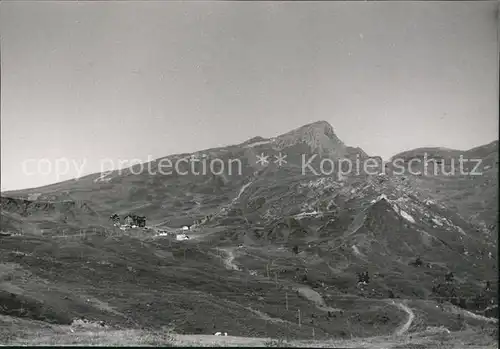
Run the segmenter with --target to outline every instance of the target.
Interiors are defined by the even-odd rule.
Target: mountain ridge
[[[283,150],[285,147],[299,143],[306,143],[312,151],[319,150],[318,154],[328,153],[328,149],[322,148],[322,141],[331,137],[334,145],[340,148],[334,154],[338,158],[346,155],[352,157],[360,153],[360,159],[365,159],[369,157],[381,158],[377,156],[369,156],[362,148],[345,145],[335,134],[333,126],[325,120],[320,120],[306,124],[274,137],[266,138],[258,136],[237,144],[210,148],[189,153],[177,153],[163,156],[151,161],[154,163],[166,159],[177,159],[194,156],[198,156],[202,154],[218,152],[230,149],[252,147],[269,144],[273,146],[273,150]],[[421,153],[426,151],[452,153],[475,153],[483,151],[496,151],[498,154],[498,139],[494,141],[466,150],[438,147],[423,147],[406,150],[398,153],[390,157],[390,161],[396,158],[404,157],[416,153]],[[97,172],[86,175],[82,177],[35,187],[3,191],[0,195],[18,195],[19,193],[30,192],[39,189],[46,189],[57,187],[62,184],[70,184],[102,174]],[[121,171],[127,171],[128,167],[120,170]]]
[[[316,175],[300,173],[302,159],[299,154],[307,154],[312,158],[316,155],[321,155],[312,162],[314,168],[318,169],[325,158],[335,159],[347,158],[354,162],[358,159],[376,158],[377,163],[383,164],[381,158],[368,156],[362,149],[346,146],[335,134],[333,127],[327,121],[321,120],[294,129],[273,138],[255,137],[239,144],[185,155],[181,158],[211,159],[216,158],[228,161],[232,159],[241,160],[242,172],[231,175],[227,173],[204,175],[196,175],[189,173],[185,177],[174,172],[170,175],[152,174],[145,172],[132,172],[138,165],[104,174],[96,173],[85,176],[77,180],[71,180],[40,187],[13,191],[3,192],[2,196],[45,201],[62,201],[66,200],[91,202],[93,207],[103,215],[135,209],[139,206],[142,214],[148,214],[159,218],[166,207],[175,208],[179,201],[184,202],[185,212],[197,220],[206,215],[218,205],[231,205],[232,198],[245,186],[252,182],[262,186],[276,185],[276,181],[305,180],[313,179]],[[454,180],[450,182],[451,177],[439,176],[390,175],[391,181],[406,180],[405,184],[417,192],[424,192],[431,199],[446,202],[464,216],[474,216],[473,220],[485,230],[495,222],[496,194],[490,187],[497,175],[494,169],[498,167],[498,140],[482,146],[473,148],[468,151],[485,157],[485,174],[471,181],[454,174]],[[422,149],[432,150],[434,157],[449,158],[451,152],[454,157],[458,154],[456,150],[433,147],[399,153],[408,160],[421,156]],[[257,161],[260,154],[278,156],[279,152],[287,150],[286,167],[277,166],[270,158],[267,167]],[[180,157],[175,154],[155,160],[148,164],[154,170],[158,170],[158,164],[163,159]],[[472,213],[469,209],[471,201],[487,200],[489,206],[484,207],[475,205]],[[360,181],[364,181],[371,176],[361,173]],[[185,197],[198,196],[197,204]],[[342,184],[342,179],[335,174],[334,181]]]

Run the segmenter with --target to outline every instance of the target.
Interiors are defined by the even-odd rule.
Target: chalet
[[[145,227],[146,225],[146,217],[144,216],[135,216],[135,225],[137,225],[139,227]]]
[[[124,219],[124,225],[135,228],[136,227],[145,227],[146,225],[146,217],[144,216],[140,216],[133,214],[128,214]]]
[[[177,234],[176,236],[176,240],[181,241],[187,240],[190,238],[185,234]]]
[[[169,236],[172,235],[168,232],[164,230],[159,230],[157,232],[159,237],[160,236]]]
[[[129,214],[130,215],[125,216],[124,220],[124,224],[128,226],[130,226],[134,225],[134,219],[133,215]]]

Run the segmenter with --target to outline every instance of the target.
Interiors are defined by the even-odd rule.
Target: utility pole
[[[301,313],[299,308],[298,310],[298,324],[300,328],[301,326]]]
[[[347,323],[351,339],[353,339],[353,335],[352,330],[350,318],[347,318]]]
[[[290,335],[289,324],[287,321],[286,326],[286,341],[289,342],[290,340]]]
[[[286,310],[288,311],[289,310],[288,305],[288,294],[286,291],[285,295],[286,303]]]
[[[313,326],[312,331],[313,341],[315,338],[315,330]]]

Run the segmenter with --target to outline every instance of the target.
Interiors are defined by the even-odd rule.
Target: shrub
[[[268,341],[267,341],[264,343],[266,347],[288,347],[287,343],[286,342],[283,338],[278,338],[280,339],[271,339]]]
[[[301,227],[301,226],[298,220],[293,217],[288,217],[285,219],[285,223],[289,228],[290,229],[297,228]]]
[[[452,282],[454,280],[454,276],[453,272],[450,272],[446,274],[445,277],[445,281],[448,282]]]
[[[92,321],[82,318],[78,319],[74,319],[71,324],[71,327],[75,327],[89,329],[98,329],[107,328],[103,321]]]
[[[141,344],[157,346],[174,346],[174,342],[175,342],[173,334],[174,334],[172,327],[165,327],[158,331],[149,331],[146,335],[141,338]]]

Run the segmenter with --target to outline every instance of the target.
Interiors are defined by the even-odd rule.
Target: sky
[[[369,154],[388,158],[401,151],[423,146],[438,146],[465,150],[498,139],[498,27],[495,2],[269,2],[191,1],[139,2],[1,1],[0,6],[1,63],[1,190],[11,190],[39,186],[99,171],[104,160],[144,160],[243,142],[255,136],[272,137],[316,120],[326,120],[332,125],[338,137],[348,145],[360,147]],[[55,170],[57,159],[65,159],[71,168]]]

